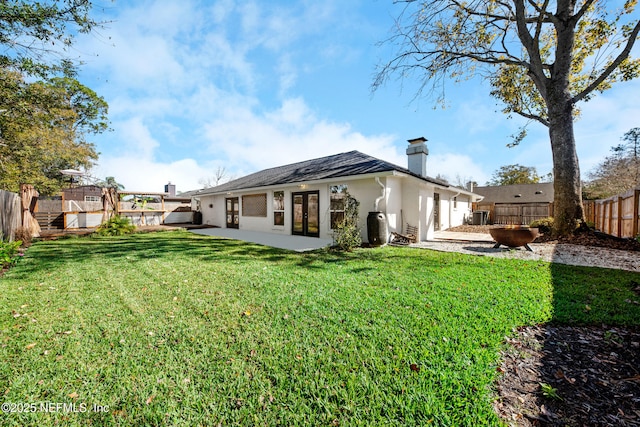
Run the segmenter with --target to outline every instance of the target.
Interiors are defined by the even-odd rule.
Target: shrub
[[[112,217],[106,222],[102,224],[96,229],[95,234],[102,236],[117,236],[122,235],[129,234],[134,232],[136,228],[127,218],[118,216],[117,215]]]
[[[334,237],[334,241],[338,248],[347,251],[351,251],[355,248],[361,246],[362,242],[358,223],[359,215],[359,202],[348,193],[345,194],[345,206],[344,217],[336,226]]]
[[[533,228],[538,228],[540,233],[550,233],[553,231],[554,225],[554,221],[553,217],[546,217],[548,218],[544,218],[532,221],[529,226]]]
[[[15,240],[19,240],[22,241],[22,245],[26,247],[30,245],[32,242],[32,236],[30,230],[24,227],[18,227],[15,232]]]
[[[0,264],[3,269],[11,266],[15,264],[16,262],[23,254],[21,250],[22,241],[18,240],[10,242],[5,242],[0,239]]]

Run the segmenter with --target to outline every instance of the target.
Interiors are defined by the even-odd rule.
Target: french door
[[[226,198],[226,228],[232,228],[239,229],[239,197],[233,198]]]
[[[313,237],[319,237],[319,191],[311,191],[309,192],[298,192],[292,193],[293,201],[293,209],[292,234]]]

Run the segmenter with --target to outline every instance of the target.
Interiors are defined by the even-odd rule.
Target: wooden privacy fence
[[[21,200],[18,194],[2,190],[0,190],[0,238],[11,241],[14,240],[16,230],[22,225],[22,217]]]
[[[607,199],[599,200],[595,200],[595,228],[599,231],[619,237],[626,238],[633,238],[639,235],[640,220],[639,216],[640,206],[640,187],[620,195],[614,196]]]
[[[583,208],[585,219],[588,225],[595,225],[596,219],[596,200],[583,200]]]
[[[488,211],[489,222],[493,224],[510,225],[527,225],[535,220],[549,217],[553,215],[553,203],[523,203],[515,204],[485,203],[479,202],[473,204],[473,211]]]

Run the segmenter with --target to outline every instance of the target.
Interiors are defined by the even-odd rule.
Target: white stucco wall
[[[412,182],[407,182],[406,177],[402,187],[402,196],[401,200],[402,214],[398,224],[401,233],[405,233],[407,224],[420,227],[420,200],[419,187]]]
[[[403,232],[403,223],[402,225],[403,209],[402,205],[403,197],[403,179],[399,177],[386,177],[385,180],[387,190],[385,198],[386,202],[384,206],[386,213],[389,232],[396,232],[400,233]]]
[[[203,217],[203,224],[219,227],[225,227],[225,205],[224,196],[217,195],[219,196],[200,196],[200,204]]]
[[[368,241],[367,232],[367,219],[369,212],[375,212],[375,200],[382,196],[382,192],[383,188],[375,181],[375,178],[366,178],[368,179],[344,181],[348,187],[348,191],[354,198],[360,202],[359,209],[359,221],[361,237],[363,241]],[[385,212],[386,204],[383,197],[378,206],[378,211]],[[327,198],[327,215],[329,215],[329,198]],[[379,180],[385,186],[384,177]]]
[[[449,227],[453,227],[458,226],[464,224],[467,219],[471,216],[471,202],[469,196],[461,194],[457,196],[457,203],[450,203],[451,212],[449,224]],[[453,198],[455,194],[451,194],[451,198]]]
[[[229,197],[238,197],[240,202],[240,210],[239,229],[280,233],[288,235],[292,235],[292,194],[296,192],[302,192],[319,191],[319,221],[321,238],[331,239],[333,232],[330,227],[331,218],[329,185],[347,184],[349,193],[360,202],[360,227],[361,235],[366,241],[366,220],[368,212],[372,210],[376,198],[381,195],[382,189],[373,178],[368,179],[338,181],[330,184],[311,184],[302,186],[292,185],[244,192],[240,191],[227,195],[201,196],[201,206],[203,217],[203,223],[219,227],[226,227],[225,204],[225,199]],[[242,196],[249,194],[260,194],[267,193],[267,217],[252,217],[244,216],[242,212]],[[275,191],[284,191],[285,212],[284,219],[284,226],[274,226],[273,196]]]
[[[203,223],[220,227],[226,227],[225,202],[226,197],[238,197],[240,201],[240,229],[292,235],[292,193],[297,192],[318,191],[320,203],[319,221],[321,238],[332,239],[334,234],[330,227],[330,185],[346,184],[350,194],[360,202],[360,231],[363,241],[367,242],[367,213],[374,211],[376,199],[382,196],[382,187],[376,182],[375,177],[368,176],[360,179],[352,178],[326,183],[273,187],[262,190],[239,191],[228,195],[201,196],[201,206],[203,217]],[[468,195],[458,195],[457,209],[453,209],[450,203],[457,190],[451,191],[447,188],[438,188],[432,184],[407,176],[384,176],[379,178],[381,183],[385,186],[385,193],[378,206],[378,210],[385,213],[389,232],[405,233],[407,224],[418,227],[420,240],[429,240],[433,238],[434,228],[434,192],[440,193],[440,223],[443,230],[452,226],[462,224],[466,216],[470,215],[471,202]],[[267,217],[247,217],[242,215],[242,195],[267,193]],[[284,191],[285,213],[284,227],[274,225],[273,195],[275,191]]]
[[[451,194],[449,192],[440,190],[440,230],[445,230],[450,227],[450,223],[449,219],[450,209],[449,198]]]

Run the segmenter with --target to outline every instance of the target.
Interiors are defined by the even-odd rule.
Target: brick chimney
[[[408,159],[408,169],[413,173],[423,177],[427,177],[427,162],[428,150],[426,144],[427,139],[420,137],[419,138],[408,140],[409,145],[406,151]]]

